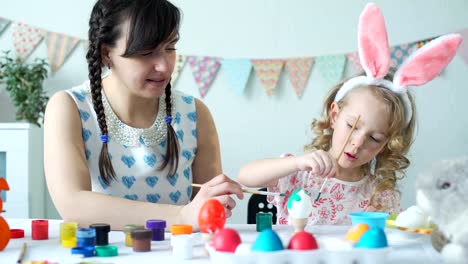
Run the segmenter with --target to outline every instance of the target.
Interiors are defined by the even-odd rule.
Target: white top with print
[[[74,100],[78,108],[82,123],[82,133],[85,146],[85,152],[92,184],[92,191],[133,200],[156,203],[171,204],[189,204],[192,192],[192,172],[191,168],[197,149],[196,110],[194,97],[186,95],[178,91],[172,91],[172,125],[177,135],[179,142],[179,163],[176,174],[171,177],[167,176],[168,169],[161,170],[157,169],[163,161],[167,144],[166,135],[157,130],[157,126],[165,125],[163,120],[167,112],[159,110],[155,123],[151,128],[141,129],[131,128],[118,119],[119,134],[115,137],[109,136],[108,151],[118,180],[111,182],[110,186],[106,186],[99,176],[98,162],[102,144],[100,140],[101,133],[97,121],[97,117],[92,104],[89,81],[81,85],[67,90]],[[134,146],[127,146],[120,142],[127,142],[119,139],[126,136],[124,132],[129,130],[138,132],[131,135],[138,138]],[[156,143],[151,143],[149,138],[160,138]],[[160,105],[164,104],[165,95],[160,100]],[[102,101],[106,100],[104,92]],[[106,121],[110,117],[106,115]],[[109,116],[117,117],[113,114]]]
[[[291,194],[297,189],[303,189],[310,195],[313,202],[312,212],[309,216],[309,224],[320,225],[350,225],[352,220],[348,217],[348,213],[374,210],[370,205],[370,199],[376,183],[367,176],[356,182],[350,182],[344,181],[334,178],[329,178],[322,191],[319,200],[315,201],[323,182],[325,178],[316,176],[308,171],[299,171],[278,180],[277,186],[268,188],[268,191],[285,193],[287,197],[275,196],[268,196],[267,200],[272,203],[277,207],[277,224],[288,224],[290,220],[287,205],[287,201]],[[376,194],[375,198],[378,206],[382,208],[381,210],[390,214],[401,212],[400,201],[400,194],[396,191],[391,191],[387,190]],[[289,154],[283,156],[292,156]]]

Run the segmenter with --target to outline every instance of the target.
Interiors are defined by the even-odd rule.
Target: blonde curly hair
[[[397,94],[390,90],[379,86],[369,86],[363,85],[352,90],[337,103],[340,108],[345,107],[349,93],[362,89],[367,89],[386,104],[390,115],[393,117],[389,119],[388,141],[375,158],[375,168],[372,173],[370,162],[361,166],[362,173],[369,176],[373,180],[377,180],[377,184],[371,194],[370,205],[380,211],[387,210],[378,205],[376,195],[387,190],[396,191],[396,181],[405,177],[405,169],[411,164],[406,155],[413,141],[416,111],[413,97],[408,91],[408,97],[411,103],[413,114],[408,125],[406,125],[404,104],[401,99]],[[325,100],[321,119],[314,119],[311,125],[312,131],[317,135],[312,142],[304,147],[305,152],[317,150],[323,150],[328,151],[331,147],[333,131],[331,124],[331,119],[330,114],[331,106],[338,91],[347,80],[344,80],[331,89]],[[389,71],[385,79],[393,81],[393,71]],[[365,76],[364,72],[356,76]]]

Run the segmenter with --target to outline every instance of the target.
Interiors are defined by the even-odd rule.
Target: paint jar
[[[32,223],[32,240],[47,240],[48,238],[48,220],[33,220]]]
[[[192,226],[190,225],[186,225],[179,224],[175,225],[172,225],[170,229],[171,233],[171,245],[174,245],[172,244],[173,238],[174,236],[183,235],[188,235],[192,234],[193,230]]]
[[[76,247],[76,231],[78,227],[78,223],[76,222],[64,222],[60,224],[60,240],[63,247],[67,248],[71,248]]]
[[[176,235],[171,238],[171,243],[173,247],[173,256],[179,260],[187,260],[192,258],[193,244],[192,238],[191,235],[182,234],[180,235]]]
[[[137,229],[132,231],[131,230],[131,235],[132,241],[133,251],[138,252],[146,252],[151,251],[151,243],[153,231],[149,229]]]
[[[95,242],[96,230],[92,228],[80,228],[76,231],[77,247],[81,248],[86,247],[93,247],[95,246]]]
[[[134,230],[143,230],[145,229],[143,225],[128,224],[130,225],[124,225],[123,231],[125,234],[125,245],[128,247],[132,247],[132,243],[131,232]]]
[[[153,231],[152,236],[152,240],[155,241],[161,241],[165,240],[165,236],[166,220],[152,219],[146,221],[146,227],[147,229],[151,229]]]
[[[96,236],[96,245],[107,245],[109,244],[108,239],[108,234],[110,231],[110,226],[109,224],[97,223],[96,224],[92,224],[88,227],[96,229],[95,230]]]

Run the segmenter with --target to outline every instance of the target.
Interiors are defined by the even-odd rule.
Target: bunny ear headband
[[[373,85],[386,88],[398,94],[402,100],[405,108],[406,122],[408,126],[412,116],[412,106],[407,94],[407,86],[420,86],[430,81],[439,75],[454,57],[459,46],[463,38],[458,34],[451,34],[445,35],[433,40],[413,53],[400,67],[396,72],[392,82],[384,79],[390,67],[390,55],[387,34],[383,15],[378,7],[372,3],[368,3],[362,13],[359,21],[358,38],[359,54],[360,62],[366,73],[366,76],[359,76],[351,79],[344,83],[337,93],[334,100],[336,102],[340,100],[352,89],[363,85]]]

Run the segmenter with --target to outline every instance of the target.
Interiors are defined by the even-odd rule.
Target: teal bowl
[[[384,229],[386,221],[386,220],[389,216],[389,214],[381,212],[354,212],[356,213],[352,213],[348,214],[348,217],[350,217],[353,226],[360,223],[364,223],[368,225],[371,228],[377,228]]]

